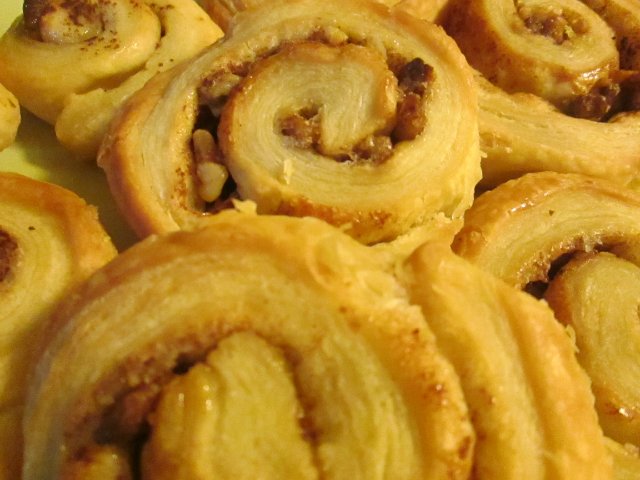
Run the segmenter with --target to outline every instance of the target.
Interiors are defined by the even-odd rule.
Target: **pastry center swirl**
[[[251,332],[238,332],[223,339],[204,358],[150,384],[140,386],[122,396],[102,420],[95,437],[75,452],[66,468],[76,474],[86,467],[105,468],[102,458],[106,455],[119,457],[118,468],[127,471],[126,478],[144,479],[191,478],[194,472],[204,473],[202,478],[232,477],[249,478],[258,470],[267,478],[317,479],[319,470],[326,472],[326,478],[342,478],[349,468],[363,469],[369,479],[390,438],[403,448],[392,450],[386,460],[399,470],[415,471],[416,448],[401,399],[382,368],[362,345],[351,345],[353,351],[343,350],[344,345],[335,345],[337,356],[350,359],[348,371],[320,382],[311,375],[320,365],[314,362],[323,358],[307,351],[309,365],[297,364],[296,354],[273,344]],[[362,435],[366,435],[370,445],[366,450],[361,450]],[[361,379],[343,383],[353,374]],[[393,427],[384,423],[390,418],[395,418]],[[309,397],[309,388],[316,389],[315,396]]]
[[[309,153],[338,162],[382,164],[391,157],[397,143],[413,140],[423,132],[427,123],[425,106],[434,76],[433,68],[420,58],[401,54],[390,49],[383,51],[371,47],[364,42],[353,42],[343,31],[317,33],[301,42],[281,45],[275,49],[257,56],[254,61],[227,65],[212,72],[200,85],[198,92],[201,109],[192,140],[200,198],[215,205],[208,210],[224,208],[223,194],[233,191],[233,179],[227,170],[228,156],[221,137],[230,133],[221,124],[233,124],[233,111],[237,103],[258,103],[253,110],[258,111],[268,104],[259,115],[267,121],[273,121],[275,138],[291,152],[292,157]],[[259,96],[254,91],[267,92]],[[281,85],[288,85],[283,93]]]

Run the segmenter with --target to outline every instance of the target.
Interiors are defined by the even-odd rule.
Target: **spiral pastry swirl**
[[[638,412],[640,407],[634,374],[640,349],[637,325],[637,295],[640,259],[640,197],[636,192],[604,180],[572,174],[560,174],[548,172],[524,175],[480,196],[465,218],[465,224],[454,240],[453,247],[457,253],[513,285],[545,298],[553,310],[557,319],[564,323],[575,340],[577,357],[590,378],[598,416],[604,432],[620,448],[613,448],[616,470],[639,464],[637,454],[622,448],[626,443],[635,451],[640,445],[640,433],[638,429]]]
[[[95,209],[66,189],[15,174],[0,173],[0,420],[0,478],[20,478],[22,451],[21,421],[31,364],[38,351],[35,345],[42,325],[57,302],[73,288],[114,256],[116,250],[98,220]]]
[[[237,13],[227,36],[183,67],[154,79],[131,100],[115,121],[100,151],[99,164],[105,169],[112,191],[123,212],[140,235],[176,230],[200,222],[204,215],[223,210],[239,199],[253,201],[259,213],[319,217],[367,244],[390,240],[438,214],[458,218],[470,204],[480,173],[475,89],[471,72],[454,42],[437,27],[374,2],[356,0],[320,2],[298,0],[273,2]]]
[[[118,256],[61,305],[48,327],[49,339],[38,364],[25,417],[26,449],[24,480],[55,478],[193,478],[197,471],[202,478],[389,478],[468,478],[474,439],[457,375],[439,351],[419,309],[409,303],[400,284],[369,249],[324,222],[314,219],[262,216],[229,211],[216,216],[207,227],[148,238]]]
[[[590,376],[596,400],[596,404],[605,432],[612,438],[622,443],[640,444],[640,399],[637,394],[635,370],[640,349],[640,332],[637,325],[638,293],[640,286],[640,267],[630,261],[608,252],[601,252],[582,256],[569,262],[551,282],[545,296],[560,321],[570,326],[575,334],[578,358]]]
[[[637,69],[636,46],[640,40],[640,17],[637,3],[614,0],[586,2],[567,0],[552,2],[520,1],[479,1],[455,0],[449,3],[438,20],[455,39],[469,62],[478,71],[481,147],[486,156],[483,160],[483,186],[490,187],[528,172],[547,171],[578,173],[602,177],[626,184],[636,179],[640,157],[638,153],[640,145],[640,74]]]
[[[154,0],[24,0],[23,13],[0,39],[0,79],[15,95],[25,108],[55,127],[57,136],[61,143],[81,158],[94,159],[102,136],[119,105],[156,73],[167,69],[194,55],[221,36],[222,32],[194,1]]]
[[[594,408],[588,379],[575,358],[572,342],[555,319],[552,311],[546,305],[517,290],[455,255],[443,244],[426,244],[416,250],[408,261],[406,280],[412,301],[420,306],[444,354],[454,366],[460,378],[477,437],[472,479],[566,478],[603,479],[612,477],[611,461]]]
[[[4,149],[14,142],[21,119],[21,114],[18,101],[14,95],[10,92],[0,83],[0,151]]]

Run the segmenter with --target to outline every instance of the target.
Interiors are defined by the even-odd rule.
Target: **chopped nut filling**
[[[223,155],[216,145],[217,131],[220,117],[229,96],[250,72],[252,62],[244,61],[227,65],[213,72],[202,81],[198,90],[199,102],[204,109],[198,117],[196,132],[200,129],[208,131],[210,138],[205,138],[204,132],[194,133],[193,148],[195,163],[194,170],[197,177],[199,197],[207,203],[206,212],[214,212],[231,206],[233,197],[237,197],[236,186],[224,165]],[[398,100],[395,110],[394,127],[385,126],[385,130],[369,134],[355,143],[348,152],[331,155],[336,162],[370,162],[374,164],[382,163],[392,156],[394,145],[399,142],[413,140],[423,132],[427,121],[424,106],[425,99],[429,92],[429,85],[433,80],[433,68],[419,58],[408,59],[395,51],[385,51],[388,69],[397,79]],[[312,150],[325,155],[320,147],[322,143],[319,106],[311,105],[278,118],[277,126],[284,140],[292,148]],[[307,41],[314,41],[336,47],[359,42],[339,29],[327,28],[313,32]],[[256,55],[255,61],[277,52],[280,46]]]
[[[588,28],[584,24],[584,20],[579,17],[573,18],[562,10],[557,8],[534,8],[526,6],[519,6],[518,13],[528,30],[535,34],[541,35],[549,38],[559,45],[579,34],[585,33]]]
[[[568,105],[566,113],[571,116],[578,118],[589,119],[599,121],[606,117],[610,112],[620,92],[620,88],[618,84],[613,83],[609,83],[605,85],[597,85],[586,94],[573,99]]]
[[[0,282],[2,282],[9,277],[14,262],[18,251],[18,243],[6,232],[0,229]]]
[[[304,149],[313,148],[317,148],[320,136],[318,111],[315,107],[314,109],[306,109],[288,116],[281,120],[280,125],[281,133],[286,137],[290,138],[293,142],[293,146]]]
[[[401,141],[413,140],[423,131],[426,124],[426,117],[423,106],[423,100],[428,91],[428,86],[433,76],[433,68],[417,58],[410,61],[402,60],[399,56],[391,54],[389,58],[389,69],[394,73],[398,80],[398,86],[401,93],[396,113],[396,125],[390,136],[382,134],[369,136],[354,146],[352,152],[335,159],[337,161],[359,161],[366,160],[375,163],[382,163],[392,155],[394,144]],[[317,149],[320,136],[317,108],[308,111],[295,113],[286,117],[280,121],[280,129],[282,134],[292,140],[293,146],[306,149],[310,148]]]
[[[197,186],[200,197],[206,202],[213,202],[221,196],[224,186],[229,176],[227,169],[221,162],[222,156],[211,133],[206,130],[199,129],[194,132],[192,138],[193,142],[194,156],[196,163],[196,176],[198,180]]]

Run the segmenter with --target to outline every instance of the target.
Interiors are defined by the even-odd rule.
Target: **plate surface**
[[[119,213],[114,203],[103,171],[93,163],[79,162],[58,143],[52,127],[23,109],[21,123],[19,128],[16,142],[6,149],[0,152],[0,171],[8,171],[20,173],[37,179],[57,184],[74,191],[89,203],[97,207],[101,221],[117,246],[121,250],[135,242],[136,238]],[[4,33],[21,13],[23,0],[2,0],[0,7],[0,32]]]

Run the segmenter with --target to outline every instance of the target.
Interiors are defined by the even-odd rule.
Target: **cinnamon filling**
[[[84,0],[25,0],[23,6],[23,16],[26,29],[36,40],[48,42],[62,43],[88,39],[98,34],[103,25],[98,12],[99,2],[95,3]]]
[[[18,245],[14,238],[10,236],[7,232],[0,230],[0,283],[1,283],[8,279],[10,275],[18,253]]]
[[[554,258],[549,258],[547,265],[540,265],[542,274],[533,279],[521,288],[526,292],[539,299],[544,298],[545,293],[549,285],[554,279],[571,260],[577,256],[586,255],[602,252],[606,252],[614,250],[619,243],[616,238],[608,239],[603,239],[597,244],[593,246],[587,246],[583,239],[578,238],[574,240],[573,244],[567,246],[566,250],[562,252]]]

